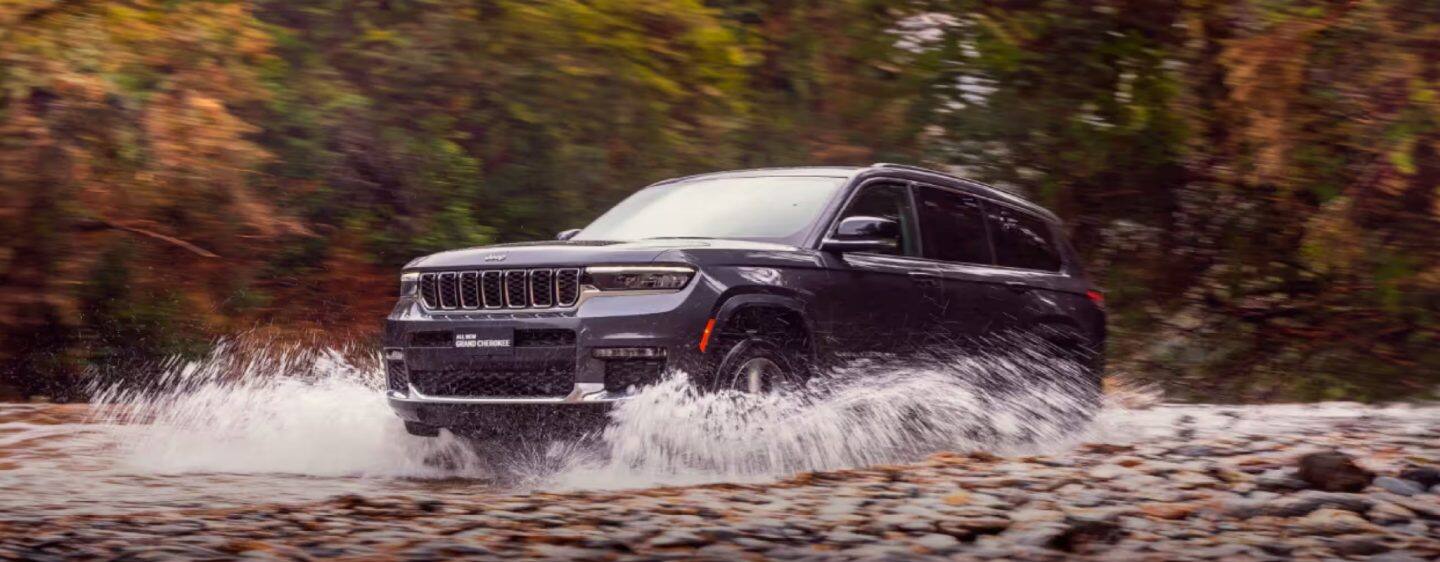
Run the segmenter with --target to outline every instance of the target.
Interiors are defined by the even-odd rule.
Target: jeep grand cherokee
[[[997,333],[1032,333],[1078,358],[1098,376],[1106,330],[1102,297],[1084,275],[1053,214],[1029,202],[977,182],[917,167],[878,163],[867,167],[809,167],[721,172],[663,181],[638,191],[582,229],[562,232],[556,241],[504,244],[442,252],[411,261],[402,271],[400,299],[385,323],[383,355],[390,403],[413,435],[435,435],[442,426],[460,430],[480,423],[487,411],[517,406],[567,411],[602,408],[631,396],[670,370],[682,370],[704,388],[764,392],[802,382],[814,371],[856,354],[892,353],[928,341],[975,342]]]

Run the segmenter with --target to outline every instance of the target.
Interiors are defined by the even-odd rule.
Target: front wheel
[[[729,389],[752,393],[764,393],[793,389],[803,383],[804,372],[796,354],[764,339],[752,338],[740,342],[728,351],[721,362],[715,377],[715,389]]]

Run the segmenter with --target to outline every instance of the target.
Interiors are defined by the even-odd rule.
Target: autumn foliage
[[[1023,193],[1061,213],[1110,298],[1115,369],[1206,399],[1385,398],[1427,395],[1440,381],[1440,7],[1431,1],[929,0],[909,1],[604,0],[128,1],[0,0],[0,385],[10,393],[66,396],[78,378],[171,355],[203,353],[213,336],[251,330],[365,341],[391,302],[397,267],[416,255],[458,246],[541,238],[582,224],[624,195],[654,180],[707,170],[774,165],[900,161],[943,167]]]

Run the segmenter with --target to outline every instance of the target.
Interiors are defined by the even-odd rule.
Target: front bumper
[[[499,435],[518,427],[534,430],[578,429],[591,430],[608,418],[608,412],[613,405],[633,395],[606,391],[603,384],[589,383],[577,383],[572,391],[564,397],[447,397],[424,396],[411,386],[408,395],[388,390],[387,397],[391,409],[403,420],[434,426],[469,431],[486,429]]]
[[[604,383],[576,383],[572,391],[564,396],[556,397],[482,397],[426,396],[412,385],[408,385],[408,393],[387,390],[387,397],[393,406],[397,403],[436,404],[468,404],[473,405],[496,404],[549,404],[553,405],[570,404],[598,404],[618,402],[633,397],[635,393],[627,391],[607,391]]]
[[[593,357],[596,348],[639,347],[665,349],[662,372],[690,370],[702,360],[696,346],[718,296],[712,287],[697,280],[681,291],[668,293],[587,298],[570,309],[438,313],[425,310],[415,301],[402,299],[385,323],[384,355],[387,371],[387,398],[392,409],[405,420],[441,426],[463,423],[468,415],[479,410],[545,408],[571,410],[606,409],[637,394],[633,387],[606,386],[616,360]],[[495,395],[435,392],[436,385],[415,384],[417,378],[433,373],[482,370],[501,363],[531,380],[549,375],[552,368],[561,374],[543,395]],[[417,334],[438,332],[457,334],[478,332],[483,341],[491,334],[514,332],[517,344],[504,349],[426,345],[415,345]],[[573,344],[547,347],[518,347],[519,334],[528,330],[573,333]],[[396,383],[395,371],[404,372],[403,382]]]

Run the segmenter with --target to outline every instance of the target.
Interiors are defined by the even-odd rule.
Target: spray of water
[[[171,364],[147,384],[115,384],[96,391],[96,422],[130,429],[118,447],[117,462],[131,471],[170,475],[202,473],[425,478],[474,478],[548,488],[626,487],[718,481],[757,481],[805,471],[907,461],[941,450],[1035,448],[1064,441],[1086,424],[1097,408],[1099,391],[1081,368],[1036,353],[1016,352],[981,357],[930,352],[903,362],[861,360],[813,379],[806,387],[777,395],[695,391],[684,373],[675,373],[614,409],[609,424],[587,438],[550,439],[534,435],[498,442],[472,442],[447,434],[436,440],[409,436],[385,404],[374,359],[328,350],[221,345],[206,360]]]
[[[1229,436],[1313,431],[1346,420],[1382,415],[1404,422],[1397,430],[1424,435],[1440,421],[1440,407],[1399,405],[1379,409],[1344,403],[1263,406],[1157,405],[1155,392],[1143,388],[1111,389],[1102,409],[1093,382],[1076,366],[1024,349],[984,356],[924,352],[905,361],[857,361],[786,394],[696,393],[679,372],[617,407],[606,424],[585,437],[550,437],[516,431],[525,438],[480,442],[453,437],[421,438],[408,435],[384,402],[377,358],[369,353],[224,342],[202,361],[177,361],[155,371],[126,373],[96,390],[92,413],[70,406],[0,404],[0,477],[16,494],[0,494],[0,523],[9,517],[311,501],[339,494],[469,495],[487,489],[617,488],[724,481],[764,481],[803,471],[904,462],[941,450],[986,450],[998,453],[1058,452],[1078,441],[1126,442],[1184,434]]]
[[[982,357],[932,353],[905,361],[859,361],[813,381],[803,389],[782,394],[698,393],[680,373],[616,408],[601,440],[604,451],[597,462],[577,463],[551,477],[554,484],[571,487],[618,486],[759,480],[797,472],[910,461],[940,450],[1009,450],[1050,446],[1067,441],[1087,425],[1098,406],[1099,393],[1089,374],[1073,363],[1044,360],[1035,354],[1015,353]]]
[[[451,436],[430,440],[411,438],[390,412],[379,390],[381,378],[375,362],[327,348],[313,349],[221,342],[204,360],[170,363],[144,384],[116,383],[94,391],[95,422],[131,428],[125,441],[117,444],[121,466],[155,474],[218,473],[244,474],[271,473],[325,476],[448,477],[454,476],[485,477],[481,463],[467,443]]]

